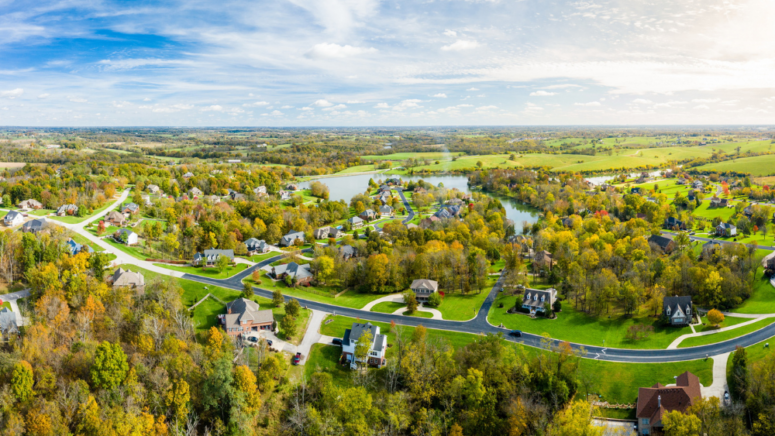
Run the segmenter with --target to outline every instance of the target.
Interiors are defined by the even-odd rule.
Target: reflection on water
[[[404,181],[417,181],[421,179],[437,187],[441,183],[447,188],[455,188],[463,192],[470,193],[467,177],[458,175],[440,176],[393,176],[382,174],[363,174],[359,175],[332,177],[318,179],[329,187],[330,194],[329,199],[334,201],[343,200],[348,203],[353,196],[367,191],[369,179],[380,180],[385,180],[391,177],[397,177]],[[540,212],[536,209],[510,198],[492,194],[492,197],[499,199],[506,210],[507,219],[513,220],[519,232],[523,221],[527,221],[531,223],[537,222]],[[308,188],[311,182],[303,182],[298,184],[302,188]]]

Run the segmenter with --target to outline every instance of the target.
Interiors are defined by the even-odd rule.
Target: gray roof
[[[527,305],[533,307],[543,307],[547,301],[552,305],[556,296],[556,290],[552,288],[545,290],[540,290],[527,288],[524,293],[523,296],[522,306]],[[533,298],[537,295],[538,297],[537,299]]]
[[[359,217],[352,217],[347,220],[352,224],[362,223],[364,221]]]
[[[382,350],[382,343],[386,341],[383,340],[387,337],[386,336],[382,334],[378,334],[374,339],[373,350],[377,352],[383,351]]]
[[[234,254],[233,249],[206,249],[203,254],[201,253],[196,253],[194,256],[194,260],[200,260],[205,257],[209,262],[213,262],[217,260],[220,256],[224,256],[232,260],[234,259]]]
[[[261,324],[270,323],[274,321],[272,310],[259,310],[259,305],[253,301],[243,298],[239,298],[234,300],[226,305],[227,310],[227,314],[224,318],[226,328],[238,327],[242,321]]]
[[[649,243],[653,243],[657,245],[664,250],[665,249],[667,248],[671,241],[672,243],[673,241],[671,237],[669,237],[658,235],[653,235],[648,239]]]
[[[422,288],[423,289],[430,289],[434,292],[438,291],[438,282],[433,280],[423,279],[417,279],[412,282],[410,289],[414,290]]]
[[[40,219],[36,219],[31,221],[26,222],[23,226],[24,231],[38,231],[42,229],[47,223],[46,219],[41,218]]]
[[[339,249],[339,254],[344,257],[347,256],[347,257],[351,257],[356,255],[356,251],[355,248],[350,245],[342,245]]]
[[[114,273],[112,277],[113,286],[118,286],[139,287],[144,286],[144,277],[141,273],[135,272],[130,271],[119,268]]]
[[[675,313],[677,308],[680,306],[682,312],[686,313],[686,306],[691,307],[692,301],[691,296],[673,296],[671,297],[664,297],[663,302],[663,311],[664,313],[669,306],[671,309],[671,313]]]
[[[16,219],[17,216],[23,218],[23,215],[20,213],[16,211],[11,211],[3,218],[9,220],[11,220]]]
[[[131,211],[135,211],[139,210],[139,206],[135,203],[131,202],[133,203],[129,203],[123,206],[122,209],[130,209]]]
[[[303,232],[299,231],[291,230],[291,231],[282,237],[280,242],[281,244],[292,245],[293,243],[296,239],[301,239],[303,242],[304,236]]]
[[[5,307],[0,310],[0,332],[6,333],[11,332],[18,332],[18,327],[16,321],[16,317],[14,313],[10,310]]]
[[[343,344],[348,346],[356,343],[361,336],[366,332],[371,332],[373,339],[376,339],[376,327],[369,322],[365,323],[353,323],[351,329],[346,329],[345,334],[343,338]]]
[[[308,278],[313,276],[310,270],[310,266],[308,264],[304,264],[300,265],[295,262],[289,262],[291,263],[279,265],[274,267],[273,268],[276,277],[286,274],[292,278],[298,280]]]
[[[379,209],[381,214],[382,213],[388,213],[388,214],[393,212],[393,208],[389,206],[381,206]]]
[[[76,211],[77,213],[78,208],[76,205],[72,204],[66,204],[61,206],[57,209],[56,213],[66,213],[71,210],[75,213]]]

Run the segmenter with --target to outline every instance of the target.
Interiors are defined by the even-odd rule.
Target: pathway
[[[316,310],[312,310],[312,314],[308,323],[307,329],[301,342],[296,351],[302,353],[302,359],[300,364],[305,364],[310,352],[312,345],[319,342],[322,337],[320,330],[322,322],[328,314],[328,313]]]
[[[680,336],[673,341],[666,349],[677,349],[679,344],[685,339],[692,337],[706,336],[723,332],[731,330],[738,328],[757,322],[766,316],[759,315],[755,317],[751,317],[750,321],[746,321],[735,325],[715,330],[705,331],[704,332],[688,334]]]
[[[402,294],[398,293],[397,294],[393,294],[377,299],[366,304],[361,310],[367,311],[371,311],[371,309],[379,303],[388,302],[404,303]]]
[[[430,313],[433,315],[431,319],[439,320],[443,319],[441,312],[436,309],[427,308],[421,307],[417,307],[417,311]],[[408,308],[404,307],[393,312],[393,314],[406,316],[402,314],[408,310]]]
[[[713,361],[713,381],[711,385],[707,387],[701,387],[702,396],[705,398],[712,396],[717,397],[723,401],[724,397],[724,393],[728,391],[727,378],[727,362],[731,353],[727,352],[727,353],[717,355],[712,357]]]

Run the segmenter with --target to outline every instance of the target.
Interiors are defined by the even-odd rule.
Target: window
[[[641,420],[641,424],[644,425],[648,425],[649,423],[649,418],[642,418]]]
[[[538,300],[538,295],[537,294],[535,295],[534,296],[533,298],[535,302],[536,301]]]
[[[691,308],[688,304],[686,310],[686,315],[689,316],[691,316]]]
[[[669,306],[668,306],[666,310],[666,313],[669,317],[671,314],[671,310]]]

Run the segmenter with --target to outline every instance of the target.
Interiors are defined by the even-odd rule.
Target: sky
[[[0,126],[330,126],[775,124],[775,2],[767,0],[603,0],[575,1],[527,0],[186,0],[182,1],[44,0],[0,0]]]

